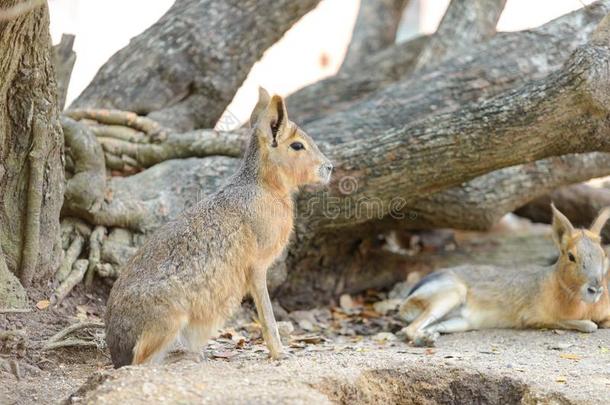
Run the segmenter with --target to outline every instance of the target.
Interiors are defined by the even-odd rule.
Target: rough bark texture
[[[452,227],[462,229],[483,230],[488,229],[499,221],[501,217],[535,198],[546,194],[561,186],[587,180],[592,178],[610,175],[610,153],[592,153],[590,154],[573,154],[550,158],[530,163],[505,168],[476,178],[468,182],[421,199],[405,209],[404,227],[411,229],[424,229]],[[548,213],[548,224],[551,218],[550,200],[546,206]],[[580,197],[579,204],[586,204],[587,200]],[[600,209],[603,199],[596,203]],[[594,220],[591,215],[588,221]],[[575,213],[574,209],[567,212]],[[610,199],[606,201],[610,206]]]
[[[47,279],[57,267],[60,256],[59,213],[63,199],[63,187],[64,171],[62,160],[63,146],[63,135],[59,124],[54,73],[52,63],[48,11],[46,5],[5,22],[0,22],[0,240],[7,268],[27,286],[33,281],[41,281]],[[17,2],[2,0],[0,8],[10,7]]]
[[[288,0],[236,0],[226,1],[204,0],[177,0],[164,16],[155,24],[131,41],[129,45],[118,52],[102,67],[92,82],[71,106],[76,107],[116,108],[150,116],[168,127],[184,131],[194,128],[213,127],[245,78],[253,64],[261,57],[264,51],[272,45],[300,18],[318,4],[319,0],[292,1]]]
[[[394,43],[398,27],[402,16],[402,12],[409,2],[409,0],[361,0],[360,6],[351,41],[340,69],[341,72],[348,72],[354,69],[358,69],[360,64],[364,62],[374,53],[386,48]]]
[[[599,213],[602,208],[610,206],[610,189],[606,188],[598,188],[583,184],[577,184],[559,188],[532,201],[516,210],[516,214],[532,220],[536,222],[549,223],[552,221],[552,213],[550,207],[552,201],[559,210],[566,214],[575,226],[588,228]],[[610,227],[606,226],[601,234],[607,244],[610,240]]]
[[[445,58],[463,53],[469,49],[472,45],[483,42],[493,36],[496,32],[496,24],[504,8],[506,0],[452,0],[438,28],[418,57],[414,70],[419,70],[428,66],[432,66]]]

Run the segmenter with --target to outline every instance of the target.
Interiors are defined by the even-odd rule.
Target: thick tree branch
[[[543,79],[526,84],[481,103],[470,103],[453,113],[442,114],[384,131],[367,137],[366,143],[356,141],[342,144],[327,151],[337,164],[337,181],[331,189],[331,195],[339,196],[340,201],[337,218],[327,218],[321,206],[311,208],[311,196],[300,201],[302,212],[314,211],[308,220],[313,229],[342,229],[369,222],[371,218],[361,217],[349,208],[355,206],[359,199],[379,199],[384,206],[384,214],[390,214],[389,204],[394,197],[404,198],[406,203],[500,168],[564,154],[597,151],[610,151],[610,139],[607,135],[610,130],[608,89],[610,85],[607,67],[610,60],[610,43],[595,40],[577,50],[560,70]],[[354,192],[347,195],[340,193],[341,178],[349,175],[358,186]],[[607,17],[600,25],[604,26],[609,22]],[[327,133],[322,130],[309,133]]]
[[[610,153],[592,153],[590,154],[574,154],[551,158],[499,170],[476,178],[464,184],[436,193],[417,201],[405,210],[405,219],[401,224],[410,229],[451,228],[485,230],[497,223],[503,215],[538,197],[545,195],[560,186],[588,180],[592,178],[610,175]],[[550,220],[550,208],[547,206],[549,215]],[[606,201],[610,204],[610,198]]]
[[[156,112],[155,118],[162,119],[161,124],[180,130],[213,126],[231,100],[253,65],[262,55],[264,51],[272,45],[299,19],[317,5],[319,0],[294,1],[290,0],[235,0],[227,1],[205,0],[178,0],[158,22],[131,41],[129,45],[118,52],[102,67],[92,82],[72,105],[76,107],[114,108],[145,114]],[[172,110],[171,116],[162,112],[166,109]],[[179,114],[176,110],[178,104],[182,109]],[[251,35],[255,28],[257,35]],[[180,121],[174,119],[180,115]]]
[[[395,40],[398,27],[402,16],[402,12],[409,2],[409,0],[361,0],[360,6],[351,41],[342,65],[339,72],[348,72],[355,69],[358,70],[360,64],[364,62],[373,54],[393,44]]]
[[[350,139],[361,139],[369,136],[370,132],[401,125],[432,113],[455,110],[466,102],[487,98],[516,85],[534,79],[543,77],[560,67],[574,50],[588,41],[592,32],[601,19],[610,11],[610,0],[602,0],[552,21],[537,29],[510,33],[499,33],[487,42],[470,47],[466,52],[444,61],[433,70],[420,72],[407,77],[429,37],[424,37],[405,43],[395,45],[371,57],[370,63],[363,63],[361,70],[353,72],[349,75],[339,75],[304,88],[287,98],[287,104],[292,118],[302,125],[318,120],[321,126],[338,127],[331,132],[333,143],[341,142],[343,138],[335,138],[334,133],[340,131]],[[353,114],[364,119],[355,121],[349,117]]]
[[[452,0],[436,32],[430,39],[419,56],[413,70],[418,70],[436,65],[440,61],[452,56],[464,53],[475,44],[483,42],[495,35],[497,22],[504,8],[506,0]]]

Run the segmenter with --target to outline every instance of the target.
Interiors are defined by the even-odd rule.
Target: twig
[[[93,341],[89,341],[81,339],[62,339],[70,334],[80,330],[89,328],[96,329],[100,329],[104,328],[104,324],[102,322],[84,321],[69,326],[63,329],[48,339],[43,348],[43,350],[49,350],[61,347],[74,346],[97,346],[97,343]]]
[[[43,348],[43,350],[52,350],[65,347],[98,347],[98,345],[95,341],[78,339],[64,339],[66,340],[46,344]]]
[[[0,22],[10,20],[16,18],[33,10],[45,4],[47,0],[28,0],[30,1],[25,1],[8,8],[0,10]]]
[[[27,313],[32,312],[32,309],[28,308],[17,309],[15,308],[10,308],[6,309],[0,308],[0,313]]]

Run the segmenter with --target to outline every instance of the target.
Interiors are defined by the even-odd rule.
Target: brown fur
[[[214,195],[181,214],[179,218],[163,227],[148,239],[123,269],[110,294],[106,318],[107,343],[115,366],[160,361],[177,339],[181,339],[189,349],[198,352],[208,339],[237,308],[246,294],[250,293],[255,301],[264,336],[272,357],[281,357],[282,349],[266,285],[266,272],[288,243],[293,227],[293,195],[301,185],[328,182],[332,167],[309,136],[288,119],[283,100],[278,95],[271,98],[261,89],[259,101],[251,117],[252,136],[240,170],[225,186]],[[292,142],[301,142],[306,149],[294,150]]]
[[[608,292],[608,259],[601,245],[600,233],[604,221],[608,219],[608,210],[603,211],[590,230],[575,230],[566,217],[554,208],[553,237],[560,251],[558,262],[552,267],[542,267],[532,266],[518,269],[489,266],[463,266],[439,271],[429,276],[417,285],[400,308],[401,315],[408,321],[412,321],[405,331],[408,337],[417,344],[432,344],[439,334],[486,328],[551,328],[574,329],[589,333],[600,327],[610,327],[610,300]],[[592,287],[594,294],[587,290]]]

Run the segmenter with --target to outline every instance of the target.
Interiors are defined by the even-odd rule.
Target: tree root
[[[162,141],[166,139],[167,135],[167,131],[155,121],[148,118],[139,116],[135,113],[131,112],[117,110],[101,109],[73,109],[65,112],[65,115],[76,120],[80,120],[84,118],[94,120],[107,125],[118,125],[125,126],[146,134],[154,141]]]
[[[92,283],[95,275],[96,269],[100,261],[101,250],[101,246],[105,238],[106,234],[106,228],[102,226],[97,226],[93,231],[89,240],[89,252],[88,267],[85,280],[85,284],[86,288],[91,288]]]
[[[85,329],[94,329],[96,330],[104,328],[104,324],[100,322],[84,321],[69,326],[60,331],[47,340],[47,341],[41,350],[52,350],[65,347],[93,347],[102,348],[104,345],[103,333],[101,334],[97,333],[92,335],[91,334],[86,338],[65,338],[69,335]]]
[[[55,276],[56,280],[62,283],[67,279],[69,275],[72,271],[73,266],[82,252],[84,243],[84,238],[81,234],[76,234],[65,254],[63,261]]]
[[[241,156],[247,141],[245,130],[238,130],[234,132],[221,132],[213,130],[198,130],[180,134],[170,134],[166,140],[156,144],[132,142],[114,137],[102,137],[98,138],[107,156],[106,161],[111,165],[117,167],[124,165],[141,168],[146,168],[166,160],[181,158],[200,157],[219,155],[234,157]]]
[[[82,281],[87,270],[89,262],[85,259],[81,259],[75,261],[70,272],[56,289],[52,295],[50,300],[52,305],[59,305],[63,300],[72,290],[76,285]]]
[[[44,140],[46,136],[46,128],[39,118],[35,118],[33,124],[33,146],[28,158],[30,171],[27,203],[25,233],[21,264],[21,269],[20,280],[22,284],[26,288],[31,285],[33,277],[37,267],[40,247],[40,223],[43,198],[44,167],[46,162],[45,145]]]

